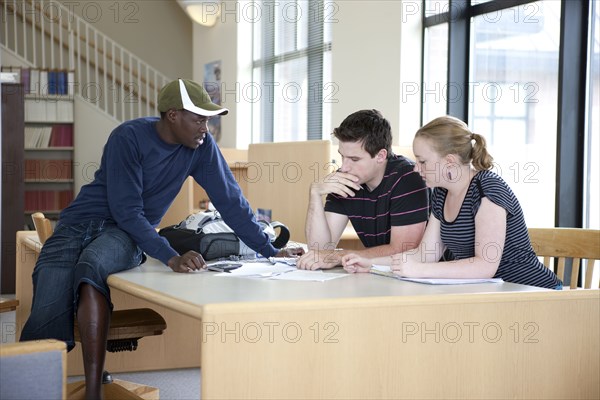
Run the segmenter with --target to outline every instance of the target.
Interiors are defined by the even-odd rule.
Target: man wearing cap
[[[112,305],[106,280],[110,274],[132,268],[143,262],[144,253],[159,260],[176,272],[187,272],[204,268],[205,263],[201,255],[193,251],[179,255],[155,229],[188,177],[192,176],[205,190],[225,221],[249,247],[267,258],[279,254],[259,225],[220,151],[208,131],[208,117],[227,114],[228,110],[212,102],[202,86],[190,80],[178,79],[166,85],[158,94],[158,108],[162,116],[141,118],[124,122],[112,131],[104,148],[100,166],[92,182],[82,187],[76,199],[63,211],[53,234],[44,245],[33,273],[34,291],[31,314],[22,331],[21,340],[52,338],[66,341],[69,350],[74,347],[73,327],[75,314],[80,328],[86,383],[86,399],[99,398],[102,392],[101,383],[107,335]],[[285,249],[281,255],[289,255]]]

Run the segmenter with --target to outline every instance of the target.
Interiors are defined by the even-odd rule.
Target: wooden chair
[[[17,307],[19,304],[18,300],[0,297],[0,313],[6,312],[15,311]]]
[[[600,259],[600,230],[596,230],[576,228],[529,228],[528,230],[532,245],[536,253],[539,257],[543,257],[543,262],[546,267],[553,269],[559,278],[564,282],[565,266],[566,259],[572,259],[572,265],[570,285],[570,289],[576,289],[578,280],[581,261],[586,259],[588,261],[583,284],[583,288],[589,289],[592,288],[592,279],[594,271],[596,267],[596,261]],[[551,260],[556,258],[558,262],[555,268],[551,268]]]
[[[28,399],[33,400],[66,399],[67,366],[66,344],[62,341],[52,340],[34,340],[0,345],[0,399]]]
[[[117,310],[112,312],[107,342],[107,352],[136,351],[140,339],[146,336],[161,335],[166,328],[166,323],[160,314],[148,308]],[[158,399],[158,389],[152,387],[119,380],[114,380],[106,370],[103,376],[103,383],[108,384],[104,389],[104,395],[106,399]],[[51,222],[39,211],[31,215],[42,246],[54,231]],[[67,393],[69,399],[83,398],[85,391],[84,381],[68,384]],[[76,342],[81,340],[76,319],[74,334]]]

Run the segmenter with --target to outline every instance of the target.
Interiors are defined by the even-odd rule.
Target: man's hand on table
[[[298,259],[296,265],[298,269],[307,270],[330,269],[342,264],[341,263],[342,252],[334,250],[310,250]]]
[[[275,256],[276,257],[297,257],[302,256],[305,252],[303,248],[299,246],[289,246],[281,249],[280,250]]]
[[[174,272],[185,273],[205,269],[207,268],[207,265],[201,254],[190,250],[182,255],[173,257],[168,261],[168,265]]]

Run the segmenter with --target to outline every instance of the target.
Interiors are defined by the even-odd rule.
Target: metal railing
[[[0,43],[6,49],[24,60],[34,68],[45,70],[58,69],[72,71],[72,93],[81,97],[116,119],[122,121],[138,117],[157,114],[155,101],[158,92],[170,79],[156,70],[108,37],[56,0],[0,0],[2,25]],[[43,88],[37,93],[45,93]]]

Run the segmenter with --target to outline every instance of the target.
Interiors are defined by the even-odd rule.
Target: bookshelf
[[[23,182],[21,170],[23,163],[23,131],[24,127],[23,118],[24,112],[23,85],[3,83],[0,86],[2,102],[2,130],[2,162],[1,169],[2,199],[1,238],[0,248],[1,258],[0,279],[1,285],[0,292],[4,294],[15,294],[16,232],[22,229],[23,201]]]
[[[25,97],[24,159],[23,175],[24,183],[24,204],[25,224],[26,228],[33,229],[31,214],[38,211],[42,212],[50,219],[57,219],[59,212],[71,202],[74,193],[73,156],[74,149],[73,144],[73,97],[66,95],[49,95],[41,96],[29,93]]]

